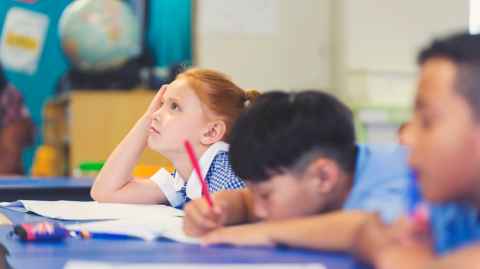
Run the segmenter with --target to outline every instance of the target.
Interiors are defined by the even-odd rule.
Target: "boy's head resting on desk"
[[[231,148],[230,152],[232,167],[239,176],[246,180],[254,196],[255,206],[255,214],[261,219],[279,219],[309,215],[341,208],[352,186],[352,177],[355,169],[356,151],[354,128],[351,110],[331,95],[317,91],[306,91],[298,93],[271,92],[263,95],[257,99],[256,104],[239,117],[230,137]]]
[[[421,67],[419,82],[419,87],[415,103],[415,112],[411,125],[408,129],[408,139],[407,143],[411,149],[410,164],[418,173],[419,183],[425,198],[433,202],[459,201],[467,199],[479,204],[478,188],[480,181],[480,51],[480,35],[459,34],[442,40],[438,40],[420,53],[418,60]]]
[[[148,144],[150,148],[163,154],[168,157],[185,153],[183,141],[187,139],[196,147],[206,148],[219,141],[225,141],[233,123],[249,102],[253,102],[259,92],[253,91],[245,91],[232,82],[228,77],[221,73],[206,69],[190,69],[178,75],[175,81],[162,89],[164,93],[160,101],[161,106],[152,114],[151,134],[148,140]]]

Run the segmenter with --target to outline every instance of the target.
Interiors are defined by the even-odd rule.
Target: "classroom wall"
[[[417,51],[433,37],[445,33],[468,28],[469,0],[444,1],[426,0],[421,1],[409,0],[398,1],[394,0],[303,0],[299,1],[279,0],[248,0],[226,5],[222,0],[195,0],[194,37],[194,61],[199,66],[219,69],[229,74],[244,87],[255,87],[261,90],[315,88],[328,89],[352,103],[368,104],[377,104],[389,106],[410,106],[415,88],[417,67],[415,61]]]
[[[197,65],[221,70],[229,74],[243,87],[253,87],[261,90],[280,89],[321,88],[331,88],[330,69],[330,0],[303,0],[299,1],[283,0],[254,0],[234,1],[212,0],[197,0],[196,5],[195,31],[196,29],[194,58]]]
[[[332,26],[337,34],[333,41],[337,50],[333,61],[337,63],[335,67],[334,86],[337,91],[351,100],[360,100],[360,102],[388,105],[398,105],[402,106],[411,104],[416,81],[416,56],[420,48],[426,45],[433,37],[453,31],[468,29],[469,13],[469,0],[446,1],[424,0],[420,1],[412,0],[404,0],[400,1],[392,0],[338,0],[333,3],[332,11],[335,15],[332,21]]]
[[[30,74],[10,69],[5,65],[5,72],[8,79],[22,92],[27,106],[30,110],[36,129],[35,144],[24,153],[24,167],[29,171],[36,148],[43,143],[43,117],[42,112],[44,104],[53,96],[58,86],[59,80],[68,70],[70,66],[60,46],[58,31],[58,22],[64,9],[73,0],[50,0],[34,1],[0,0],[0,29],[3,29],[6,16],[11,8],[21,8],[37,12],[48,16],[49,20],[48,29],[36,72]],[[151,5],[151,13],[148,21],[151,31],[146,34],[148,43],[155,58],[156,65],[163,67],[178,63],[191,63],[191,0],[148,0]],[[138,0],[130,0],[134,2]]]
[[[61,13],[71,0],[56,0],[32,2],[32,4],[13,0],[0,0],[0,29],[3,29],[6,13],[13,7],[18,7],[44,14],[49,17],[49,24],[44,43],[43,51],[40,56],[36,72],[32,75],[14,70],[5,67],[5,73],[9,81],[14,84],[23,95],[25,103],[29,109],[36,127],[35,145],[24,153],[23,157],[24,161],[24,165],[27,169],[31,165],[35,147],[42,143],[42,109],[44,104],[52,95],[57,87],[58,79],[62,76],[69,66],[60,47],[57,24]]]

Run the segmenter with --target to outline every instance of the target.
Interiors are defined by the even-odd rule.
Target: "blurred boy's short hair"
[[[480,120],[480,35],[476,34],[460,33],[461,34],[452,35],[442,39],[436,39],[427,47],[422,50],[418,56],[418,63],[421,65],[427,61],[434,58],[444,58],[450,61],[456,65],[458,73],[456,79],[456,89],[461,96],[464,96],[467,102],[470,106],[476,118]]]

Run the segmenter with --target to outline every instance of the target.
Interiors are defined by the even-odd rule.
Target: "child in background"
[[[480,244],[476,243],[480,240],[480,111],[480,35],[458,34],[434,42],[419,54],[419,63],[421,68],[415,107],[415,113],[408,131],[407,143],[411,150],[410,163],[417,173],[418,183],[425,200],[430,202],[430,227],[406,218],[393,226],[387,226],[377,219],[373,219],[363,225],[358,234],[357,243],[357,252],[366,260],[379,268],[393,269],[398,268],[480,268]]]
[[[0,69],[0,175],[20,175],[24,173],[21,156],[24,149],[29,146],[32,145],[34,136],[34,127],[28,110],[23,101],[22,95],[12,85],[8,83],[4,75],[1,66]]]
[[[225,142],[230,132],[231,127],[238,116],[259,94],[255,91],[244,91],[236,85],[227,77],[219,72],[203,69],[190,69],[180,74],[174,82],[161,88],[144,114],[110,156],[97,177],[91,191],[91,195],[95,200],[104,202],[143,203],[164,203],[180,208],[187,200],[201,197],[201,186],[192,171],[192,167],[184,147],[184,140],[190,141],[197,155],[201,156],[200,163],[211,192],[229,189],[244,188],[244,182],[232,172],[228,156],[228,146]],[[131,175],[133,168],[147,145],[171,160],[176,170],[172,176],[163,168],[148,180],[135,180]]]
[[[236,173],[247,181],[248,189],[241,191],[228,191],[217,193],[213,197],[215,207],[211,211],[204,199],[195,199],[185,207],[184,229],[187,234],[203,237],[206,244],[224,243],[239,245],[273,245],[282,244],[301,247],[332,250],[346,250],[351,247],[354,233],[359,225],[375,211],[390,222],[405,211],[405,191],[408,184],[409,171],[407,166],[405,149],[397,145],[384,146],[356,145],[352,113],[345,105],[329,94],[317,91],[305,91],[297,93],[271,92],[260,96],[254,105],[245,111],[236,122],[230,139],[232,167]],[[227,225],[261,221],[265,222],[222,228]]]

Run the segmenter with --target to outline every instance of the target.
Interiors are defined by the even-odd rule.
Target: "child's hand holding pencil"
[[[192,164],[194,172],[195,172],[202,187],[202,198],[189,203],[189,206],[184,210],[189,213],[187,217],[187,221],[184,220],[184,229],[187,234],[191,236],[200,236],[212,230],[223,226],[222,212],[222,208],[213,203],[211,196],[208,190],[208,186],[206,181],[202,174],[201,168],[192,146],[189,141],[185,141],[184,144],[190,160]]]
[[[224,226],[226,223],[226,218],[225,209],[227,205],[220,199],[215,199],[218,197],[215,195],[212,196],[213,207],[211,207],[205,198],[193,200],[186,205],[184,209],[185,213],[183,229],[187,235],[192,236],[198,237],[206,234],[211,231]]]

